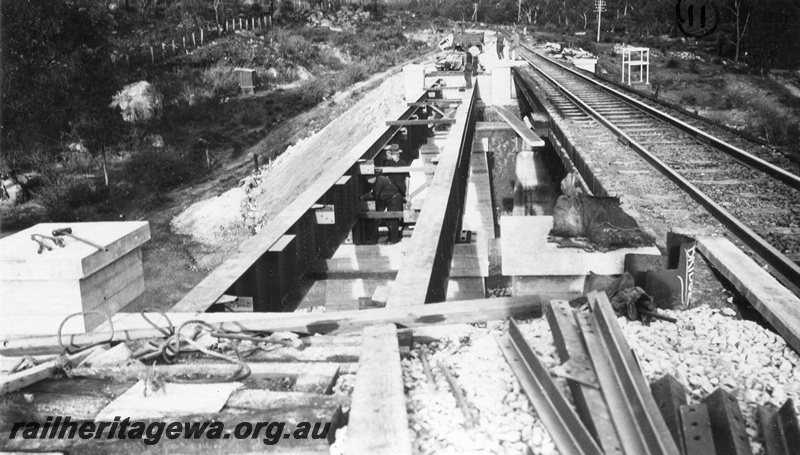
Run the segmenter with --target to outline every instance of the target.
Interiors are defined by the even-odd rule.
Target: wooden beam
[[[386,307],[413,305],[445,301],[450,265],[460,211],[465,195],[470,159],[465,154],[464,149],[470,147],[472,139],[470,117],[476,98],[475,87],[461,93],[465,104],[459,107],[455,113],[456,125],[450,129],[446,141],[441,148],[438,164],[434,175],[429,184],[423,208],[418,219],[400,270],[394,284]]]
[[[705,258],[731,282],[734,286],[764,317],[795,351],[800,353],[800,298],[784,287],[773,277],[753,260],[728,240],[722,237],[712,237],[702,236],[697,238],[697,248]]]
[[[384,129],[377,128],[354,147],[342,153],[342,157],[314,183],[301,193],[262,230],[257,234],[241,243],[231,256],[179,301],[171,310],[179,312],[192,312],[205,311],[260,259],[264,252],[274,244],[296,224],[306,213],[312,205],[317,203],[355,164],[360,158],[371,150],[382,147],[396,131],[392,127]],[[403,106],[401,110],[394,111],[387,117],[405,119],[413,115],[416,109]],[[326,128],[336,128],[338,122],[334,121]],[[419,100],[425,99],[423,94]]]
[[[463,101],[460,99],[441,99],[429,98],[422,102],[412,102],[408,103],[409,106],[418,107],[424,107],[436,105],[443,105],[462,104]]]
[[[412,452],[399,351],[397,331],[394,325],[387,325],[367,327],[363,331],[361,356],[353,392],[346,444],[346,453],[353,454],[392,455],[410,455]]]
[[[0,376],[0,395],[16,391],[40,381],[54,376],[58,373],[62,371],[67,364],[76,365],[89,356],[95,349],[87,349],[87,350],[68,356],[66,361],[60,359],[51,360],[36,366],[13,374]]]
[[[493,107],[503,120],[508,123],[523,140],[531,147],[542,147],[545,145],[543,140],[536,135],[527,125],[507,108],[500,106],[493,106]]]
[[[414,172],[424,172],[426,168],[419,166],[408,166],[388,167],[384,167],[376,166],[375,168],[376,172],[378,170],[385,174],[407,173]]]
[[[414,327],[439,324],[475,323],[512,317],[522,319],[542,316],[541,299],[537,296],[524,296],[469,300],[417,306],[386,308],[363,311],[356,310],[327,313],[166,313],[176,327],[185,321],[198,319],[209,323],[219,329],[231,332],[267,332],[290,331],[314,334],[336,334],[357,332],[370,325],[393,323],[403,327]],[[0,340],[0,355],[24,355],[30,353],[61,352],[57,335]],[[163,333],[153,328],[137,314],[120,314],[114,317],[115,330],[113,340],[120,341],[163,337]],[[91,332],[83,334],[63,335],[64,343],[83,345],[110,339],[110,332]]]
[[[421,125],[425,126],[430,125],[451,125],[457,122],[455,119],[443,118],[437,119],[424,119],[406,120],[402,120],[386,121],[386,126],[416,126]]]
[[[356,218],[363,219],[389,219],[404,218],[404,212],[400,211],[390,211],[386,212],[356,212]]]

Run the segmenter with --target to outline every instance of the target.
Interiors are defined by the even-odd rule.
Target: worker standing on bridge
[[[518,49],[520,44],[520,36],[518,32],[515,27],[511,35],[511,49],[508,57],[512,60],[516,60],[517,58]]]
[[[473,58],[472,55],[468,50],[464,50],[462,54],[462,65],[464,69],[464,73],[466,84],[466,89],[472,89]]]
[[[384,147],[385,157],[383,167],[408,167],[408,163],[404,160],[401,157],[402,150],[400,149],[398,144],[391,144]],[[395,185],[400,190],[401,194],[404,198],[407,196],[408,180],[411,176],[407,173],[387,173],[388,177]]]
[[[497,54],[498,60],[503,60],[504,58],[503,49],[504,51],[504,38],[500,30],[496,30],[496,44]]]
[[[399,242],[402,236],[401,226],[400,222],[402,215],[404,199],[396,185],[385,175],[376,169],[376,174],[366,180],[373,186],[370,192],[362,196],[362,199],[371,195],[376,203],[376,212],[380,213],[385,211],[402,213],[396,218],[388,218],[386,223],[389,231],[388,241],[393,244]]]

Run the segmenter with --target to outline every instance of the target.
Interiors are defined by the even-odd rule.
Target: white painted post
[[[200,38],[201,46],[203,45],[204,39],[204,31],[201,27],[200,32]]]
[[[483,101],[499,105],[510,104],[513,102],[514,92],[511,68],[515,65],[510,61],[499,61],[492,66],[491,75],[491,81],[488,99]]]
[[[195,48],[197,47],[196,40],[195,32],[193,32],[192,35],[192,39],[193,45]]]
[[[242,19],[240,16],[239,21],[239,28],[242,29]]]
[[[151,59],[151,63],[154,64],[154,51],[152,46],[150,46]]]
[[[183,46],[185,52],[186,50],[186,38],[184,35],[183,40]]]

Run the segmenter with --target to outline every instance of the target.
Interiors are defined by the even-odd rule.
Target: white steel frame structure
[[[649,58],[650,52],[649,48],[637,47],[626,47],[622,49],[622,83],[626,83],[631,86],[634,83],[631,78],[632,74],[632,67],[638,67],[639,71],[639,80],[635,83],[640,83],[649,84]],[[638,57],[635,61],[634,57]]]

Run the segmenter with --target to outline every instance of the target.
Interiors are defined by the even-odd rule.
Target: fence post
[[[200,32],[200,38],[201,46],[203,45],[204,41],[204,31],[201,27]]]
[[[154,56],[154,50],[152,44],[150,47],[151,59],[151,63],[153,64],[155,63]]]
[[[226,34],[229,30],[228,29],[228,22],[226,18],[225,21],[225,28]]]
[[[240,16],[239,21],[239,26],[241,30],[242,28],[242,19]]]
[[[192,39],[193,45],[195,48],[197,47],[196,40],[195,32],[192,32]]]
[[[183,40],[183,46],[185,52],[186,50],[186,38],[184,35]]]

